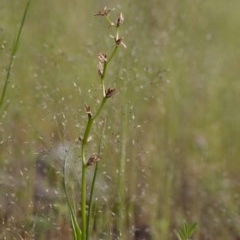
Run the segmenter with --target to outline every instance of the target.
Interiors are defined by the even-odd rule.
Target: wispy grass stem
[[[98,169],[98,167],[99,163],[97,162],[95,166],[94,173],[91,185],[90,193],[89,204],[87,220],[87,239],[89,239],[89,235],[90,221],[92,212],[93,200],[94,191],[95,185]],[[104,135],[106,123],[106,119],[104,122],[104,126],[103,127],[101,136],[98,148],[98,155],[100,156],[101,153],[102,143]]]
[[[10,81],[9,81],[11,73],[11,72],[16,54],[17,53],[23,28],[26,18],[29,8],[31,1],[32,0],[29,0],[26,5],[25,8],[24,12],[20,25],[17,35],[17,37],[13,44],[13,48],[12,49],[10,58],[9,63],[7,68],[7,72],[5,80],[3,87],[3,88],[0,100],[0,111],[2,107],[5,100],[6,95],[7,91]]]

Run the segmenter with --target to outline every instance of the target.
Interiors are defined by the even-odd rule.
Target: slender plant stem
[[[16,235],[20,240],[24,240],[20,234],[16,232],[9,229],[5,229],[6,231],[12,234],[15,238],[13,239],[16,239]]]
[[[77,222],[76,216],[74,212],[73,207],[70,200],[69,194],[67,190],[66,178],[66,174],[67,164],[68,154],[70,150],[70,148],[67,153],[63,168],[63,185],[65,194],[67,201],[68,206],[69,208],[71,219],[73,230],[73,236],[74,240],[81,240],[82,233]]]
[[[105,87],[104,80],[105,79],[101,78],[101,83],[103,96],[104,98],[106,96]]]
[[[87,230],[86,237],[87,235],[87,240],[89,239],[89,234],[90,222],[92,211],[93,194],[94,190],[95,184],[96,179],[98,170],[98,163],[96,163],[94,171],[94,175],[92,181],[90,192],[89,206],[88,210],[87,221],[87,228],[86,232]]]
[[[82,165],[82,199],[81,204],[82,220],[82,240],[86,240],[86,181],[87,167],[84,163],[84,159],[83,158]]]
[[[118,45],[116,45],[113,50],[113,51],[110,56],[107,62],[107,64],[109,64],[116,53],[118,49]]]
[[[94,176],[93,177],[90,191],[90,195],[89,204],[87,220],[87,240],[89,239],[89,234],[90,222],[92,211],[93,199],[95,184],[96,179],[98,170],[98,161],[95,166],[94,172]],[[102,142],[105,130],[106,123],[106,119],[105,119],[100,140],[98,148],[98,156],[100,156],[102,146]]]
[[[106,102],[107,98],[105,97],[104,96],[101,102],[100,106],[97,111],[95,115],[93,116],[93,120],[95,120],[100,114]]]
[[[87,171],[86,158],[85,154],[85,150],[89,136],[94,120],[98,117],[102,110],[104,106],[107,99],[106,97],[103,97],[100,105],[96,113],[93,117],[90,116],[88,120],[87,126],[85,131],[83,140],[82,145],[81,158],[82,156],[82,177],[81,181],[82,185],[81,192],[81,199],[82,219],[82,240],[86,240],[87,238],[87,224],[86,205],[86,194],[87,186],[86,188],[87,183],[86,181]]]
[[[88,119],[88,121],[87,126],[85,131],[84,136],[82,143],[82,149],[81,153],[82,161],[82,174],[81,185],[82,183],[81,192],[81,207],[82,225],[82,240],[86,240],[86,187],[86,181],[87,169],[85,153],[85,147],[86,147],[90,131],[91,131],[92,126],[93,122],[93,118],[90,116]]]
[[[82,228],[82,239],[80,240],[88,240],[89,234],[89,227],[92,201],[93,191],[98,165],[96,165],[95,173],[94,176],[91,189],[90,192],[90,202],[89,207],[87,212],[86,206],[87,184],[86,180],[87,172],[88,165],[87,165],[85,149],[86,148],[90,132],[92,128],[93,124],[96,119],[100,114],[108,98],[108,96],[106,96],[106,91],[104,83],[105,77],[107,70],[108,65],[111,61],[116,53],[118,48],[117,42],[108,60],[105,61],[103,67],[103,71],[101,75],[102,99],[101,103],[96,112],[93,116],[90,114],[88,116],[88,120],[83,139],[82,144],[81,154],[82,164],[82,177],[81,181],[82,185],[81,190],[81,206]],[[118,38],[118,29],[117,27],[116,38],[117,40]],[[110,22],[111,26],[112,24],[107,16],[107,20]]]
[[[104,89],[104,83],[105,75],[107,71],[107,68],[109,64],[113,58],[116,53],[118,49],[118,45],[115,45],[115,46],[108,60],[107,59],[107,63],[106,61],[103,68],[103,73],[101,77],[101,83]],[[105,92],[103,92],[103,96],[105,96]]]
[[[0,109],[1,109],[5,99],[10,77],[12,68],[16,53],[17,53],[18,48],[22,31],[25,21],[27,14],[31,1],[32,0],[29,0],[26,5],[19,29],[16,40],[14,41],[12,50],[9,63],[8,65],[7,72],[3,88],[0,101]]]
[[[123,107],[122,112],[123,112],[122,116],[123,116],[122,120],[121,129],[121,141],[120,160],[119,187],[119,196],[118,202],[119,200],[118,207],[119,207],[118,211],[120,216],[119,219],[119,229],[122,237],[125,238],[124,233],[124,220],[126,217],[126,213],[124,205],[125,205],[125,173],[126,159],[126,155],[127,135],[127,115],[126,88],[126,84],[124,81],[124,91],[125,93],[123,101]]]
[[[112,22],[109,18],[108,16],[105,16],[110,26],[113,26]]]

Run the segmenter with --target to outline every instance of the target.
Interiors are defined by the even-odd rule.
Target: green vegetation
[[[106,104],[92,126],[85,152],[86,161],[95,153],[102,158],[98,164],[94,192],[90,201],[91,183],[95,166],[89,167],[86,182],[86,207],[92,200],[91,214],[93,218],[89,220],[89,239],[130,239],[150,236],[154,239],[176,240],[175,231],[185,218],[187,222],[197,222],[199,230],[194,233],[194,239],[238,239],[240,235],[239,221],[240,197],[239,193],[240,114],[238,110],[240,82],[238,30],[239,26],[239,3],[231,1],[176,0],[164,1],[104,1],[107,6],[117,8],[111,11],[113,19],[122,11],[126,20],[120,30],[128,49],[119,51],[107,69],[106,89],[110,87],[117,90],[117,94]],[[82,160],[79,139],[85,131],[87,119],[85,105],[90,106],[94,114],[100,105],[104,90],[96,70],[98,53],[113,45],[112,30],[103,18],[96,18],[95,13],[103,7],[103,3],[85,0],[66,2],[54,0],[44,4],[40,1],[32,1],[23,25],[22,17],[28,1],[1,1],[0,28],[0,89],[2,95],[10,61],[15,55],[7,90],[1,110],[0,129],[0,239],[72,239],[72,228],[64,191],[62,170],[66,159],[66,186],[74,216],[82,229],[80,201],[81,197],[80,187],[82,168],[77,165]],[[23,26],[17,54],[13,54],[18,32]]]
[[[197,226],[197,224],[195,223],[189,224],[185,222],[183,225],[182,229],[181,229],[177,231],[176,229],[175,233],[178,239],[179,240],[190,240],[191,237],[196,230]]]
[[[28,1],[26,5],[22,20],[20,24],[20,27],[17,36],[16,40],[14,41],[12,49],[9,63],[7,69],[6,77],[4,82],[3,87],[2,93],[0,99],[0,111],[3,106],[6,95],[7,90],[9,85],[9,82],[11,71],[13,64],[14,58],[16,55],[19,45],[20,38],[22,33],[22,29],[25,22],[26,17],[30,4],[31,1]]]
[[[106,7],[103,10],[98,12],[95,16],[101,16],[105,18],[109,22],[110,26],[116,28],[116,33],[113,39],[115,45],[109,57],[104,53],[99,53],[98,56],[99,61],[98,66],[98,73],[100,77],[101,88],[102,90],[102,98],[100,102],[99,106],[94,115],[92,112],[90,106],[86,105],[86,112],[88,119],[84,133],[83,138],[79,138],[81,145],[81,152],[80,163],[82,167],[81,176],[81,231],[77,221],[77,217],[70,200],[71,197],[67,190],[66,184],[67,186],[66,180],[67,176],[65,174],[67,166],[67,159],[65,160],[64,173],[64,187],[70,212],[73,231],[74,239],[77,240],[89,240],[89,232],[91,215],[92,203],[93,196],[96,179],[98,164],[101,158],[100,153],[101,145],[99,145],[99,149],[97,154],[95,153],[90,156],[88,160],[86,158],[86,151],[88,143],[92,128],[96,120],[104,108],[107,100],[117,93],[115,88],[105,88],[105,80],[108,67],[109,64],[114,57],[120,45],[127,47],[123,42],[123,37],[119,37],[119,29],[122,24],[124,20],[122,13],[120,13],[118,17],[116,22],[112,22],[109,17],[111,10]],[[88,207],[87,205],[87,178],[88,168],[93,165],[95,165],[95,169],[94,174],[91,185],[90,192],[90,199]],[[77,187],[74,191],[80,191]],[[103,133],[102,134],[100,142],[102,141]]]

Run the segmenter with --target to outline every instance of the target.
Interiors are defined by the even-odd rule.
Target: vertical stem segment
[[[82,227],[82,240],[87,240],[87,213],[86,205],[87,195],[86,197],[87,191],[87,183],[86,179],[87,175],[87,165],[85,149],[86,147],[90,132],[91,131],[94,120],[98,117],[102,110],[106,102],[107,98],[105,97],[103,97],[102,101],[96,113],[93,117],[89,116],[87,126],[85,131],[83,140],[82,145],[81,155],[82,161],[82,177],[81,181],[82,185],[81,192],[81,207]]]
[[[95,184],[96,179],[98,170],[98,161],[95,166],[94,174],[91,185],[90,192],[89,206],[88,208],[87,225],[86,238],[87,240],[89,239],[89,235],[90,221],[92,211],[93,199],[94,190]],[[106,123],[106,118],[105,120],[101,136],[98,148],[98,155],[100,156],[102,145],[102,143],[104,135]]]
[[[14,41],[13,48],[11,53],[10,60],[8,65],[7,72],[5,80],[3,87],[3,88],[0,100],[0,110],[4,102],[8,86],[12,67],[13,66],[14,58],[17,52],[21,36],[23,27],[24,25],[27,14],[31,1],[32,0],[29,0],[27,3],[22,19],[19,30],[17,36],[16,40]]]
[[[82,197],[81,206],[82,222],[82,240],[86,240],[86,219],[87,221],[86,214],[86,179],[87,171],[87,167],[84,163],[83,161],[82,163]]]
[[[80,240],[88,240],[89,232],[88,234],[89,226],[86,225],[89,224],[90,218],[89,213],[90,215],[90,211],[86,211],[88,210],[86,208],[87,192],[87,183],[86,179],[87,175],[87,165],[85,149],[87,145],[87,143],[89,136],[93,123],[95,120],[100,114],[105,104],[108,97],[107,95],[106,97],[106,92],[104,82],[105,77],[108,65],[111,61],[116,53],[118,48],[118,45],[116,44],[109,58],[105,63],[104,61],[103,71],[101,75],[101,82],[103,94],[103,97],[100,105],[94,116],[89,115],[88,122],[86,127],[82,144],[81,156],[82,160],[82,177],[81,198],[81,207],[82,227],[82,239]],[[117,37],[118,35],[118,30],[117,32]],[[88,212],[88,216],[87,217],[87,212]]]
[[[118,207],[118,212],[120,216],[118,221],[120,234],[123,239],[126,238],[125,231],[124,227],[125,227],[126,212],[125,207],[125,176],[126,156],[127,136],[127,105],[126,86],[126,82],[124,82],[124,89],[125,95],[124,95],[122,112],[121,133],[121,149],[120,153],[119,180],[119,186]]]
[[[87,169],[85,151],[85,147],[86,147],[90,131],[92,127],[93,122],[93,118],[91,117],[89,117],[83,140],[82,145],[81,158],[82,156],[82,177],[81,184],[82,182],[81,193],[81,208],[82,226],[82,240],[86,240],[86,220],[87,222],[86,213],[86,188],[87,182],[86,184]]]

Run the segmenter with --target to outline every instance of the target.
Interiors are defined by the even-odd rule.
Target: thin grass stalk
[[[93,116],[89,115],[87,126],[85,131],[84,136],[82,143],[82,149],[81,153],[82,163],[82,174],[81,185],[82,183],[81,192],[81,207],[82,227],[82,240],[86,240],[87,227],[87,223],[86,204],[86,200],[87,184],[86,180],[87,172],[87,167],[88,167],[86,163],[85,149],[87,145],[87,143],[92,126],[94,121],[100,113],[101,112],[106,101],[106,97],[104,96],[100,105],[95,115],[96,116],[91,117]]]
[[[24,238],[18,233],[9,229],[6,229],[6,231],[10,233],[15,237],[18,236],[16,237],[20,239],[20,240],[24,240]],[[6,239],[5,237],[4,239]],[[15,239],[17,238],[13,238]]]
[[[93,201],[93,197],[94,193],[95,185],[98,169],[98,163],[99,165],[98,161],[95,166],[94,173],[91,185],[90,194],[89,204],[87,220],[87,230],[86,237],[87,235],[87,240],[89,239],[89,234],[90,222],[92,213]],[[98,154],[100,157],[101,151],[103,138],[105,130],[106,123],[106,119],[104,122],[104,126],[103,127],[99,144],[98,149]]]
[[[86,188],[87,190],[86,185],[87,168],[87,167],[84,163],[83,161],[82,167],[82,192],[81,209],[82,225],[82,240],[86,240]],[[85,157],[84,156],[83,160],[84,162],[85,158]]]
[[[90,116],[89,115],[88,121],[84,135],[84,137],[82,143],[81,160],[82,158],[82,174],[81,185],[82,183],[81,190],[81,210],[82,236],[82,240],[86,240],[86,216],[86,198],[87,184],[86,180],[87,172],[86,158],[85,154],[85,150],[89,136],[93,123],[93,118]]]
[[[82,163],[82,176],[81,185],[82,183],[81,192],[81,206],[82,212],[81,210],[82,224],[82,240],[87,240],[87,218],[90,216],[87,216],[86,207],[86,195],[87,189],[86,184],[87,184],[86,180],[87,172],[87,166],[88,168],[86,161],[85,150],[89,136],[93,123],[100,114],[108,98],[105,87],[104,82],[107,69],[107,67],[110,62],[113,58],[117,51],[118,47],[118,45],[116,44],[110,56],[110,59],[105,61],[103,67],[103,71],[101,74],[101,82],[103,93],[102,101],[101,102],[99,107],[94,116],[93,117],[91,113],[88,113],[88,122],[85,130],[84,137],[82,143],[82,149],[81,153]]]
[[[85,154],[85,150],[89,136],[92,127],[93,121],[93,120],[91,116],[89,116],[88,121],[84,135],[84,137],[82,143],[81,160],[82,158],[82,174],[81,185],[82,183],[81,190],[81,218],[82,236],[82,240],[86,240],[86,198],[87,184],[86,180],[87,172],[86,158]]]
[[[107,65],[110,63],[117,51],[118,47],[118,45],[116,45],[113,51],[108,60]]]
[[[92,165],[91,161],[91,157],[87,161],[86,156],[86,149],[88,142],[89,137],[93,124],[96,119],[100,114],[108,98],[112,97],[116,92],[116,88],[111,88],[105,89],[104,81],[108,65],[116,53],[119,45],[127,46],[122,42],[123,38],[118,38],[118,28],[123,21],[123,17],[121,13],[116,24],[111,23],[112,26],[116,26],[116,37],[114,37],[115,45],[108,61],[106,54],[99,53],[98,57],[100,62],[99,63],[98,73],[99,73],[101,79],[102,95],[102,100],[94,116],[89,106],[86,106],[86,112],[88,116],[88,119],[84,133],[83,140],[82,138],[81,157],[82,166],[81,187],[81,231],[77,222],[76,216],[73,210],[67,190],[66,185],[66,162],[65,160],[64,173],[64,187],[70,212],[74,234],[75,239],[88,240],[89,236],[89,230],[92,202],[93,192],[95,184],[98,166],[96,165],[94,176],[90,192],[90,205],[87,211],[87,172],[88,166]],[[99,12],[96,16],[106,16],[110,11],[105,6],[104,10]],[[99,145],[98,154],[100,154],[101,145],[102,139],[104,133],[103,131],[100,141]],[[97,164],[97,162],[94,163]]]
[[[82,149],[81,153],[82,163],[82,177],[81,182],[82,186],[81,191],[81,206],[82,212],[81,210],[82,224],[82,240],[86,240],[87,223],[86,206],[86,195],[87,189],[86,185],[87,185],[86,179],[87,173],[87,167],[88,167],[86,163],[85,149],[87,145],[87,143],[91,129],[92,129],[93,123],[100,114],[105,104],[107,99],[106,95],[103,96],[103,97],[100,105],[94,116],[89,115],[87,126],[85,131],[84,136],[82,143]],[[105,75],[106,67],[105,69],[104,67],[104,77]],[[104,79],[102,79],[102,84],[104,84]],[[105,90],[104,88],[104,92],[105,94]]]
[[[23,16],[20,24],[20,28],[19,28],[16,40],[14,41],[12,50],[9,63],[7,68],[7,72],[3,88],[0,101],[0,111],[2,107],[6,96],[7,88],[8,90],[9,81],[13,64],[16,54],[18,50],[20,40],[22,33],[22,31],[26,18],[29,8],[30,4],[32,0],[29,0],[26,5],[25,8]]]
[[[107,73],[107,68],[109,64],[113,58],[116,53],[118,49],[118,45],[116,45],[113,50],[109,58],[104,64],[103,73],[101,77],[101,83],[103,91],[103,96],[105,97],[106,95],[104,82],[106,71]]]
[[[73,234],[74,240],[81,240],[82,238],[82,233],[79,226],[76,218],[76,214],[74,212],[70,199],[69,194],[67,190],[66,178],[67,160],[67,154],[66,157],[64,164],[63,171],[63,186],[65,194],[67,201],[68,206],[70,213],[71,221],[73,230]]]
[[[106,102],[107,98],[104,96],[102,100],[99,108],[96,113],[92,119],[94,121],[100,114]]]
[[[120,215],[118,225],[120,233],[123,238],[125,237],[124,235],[125,231],[124,226],[126,217],[125,202],[125,195],[126,183],[125,176],[126,156],[127,136],[127,118],[128,120],[127,111],[126,90],[126,84],[124,80],[124,92],[123,107],[122,112],[123,112],[122,116],[121,133],[121,145],[120,156],[119,177],[119,182],[118,211],[119,215]]]

